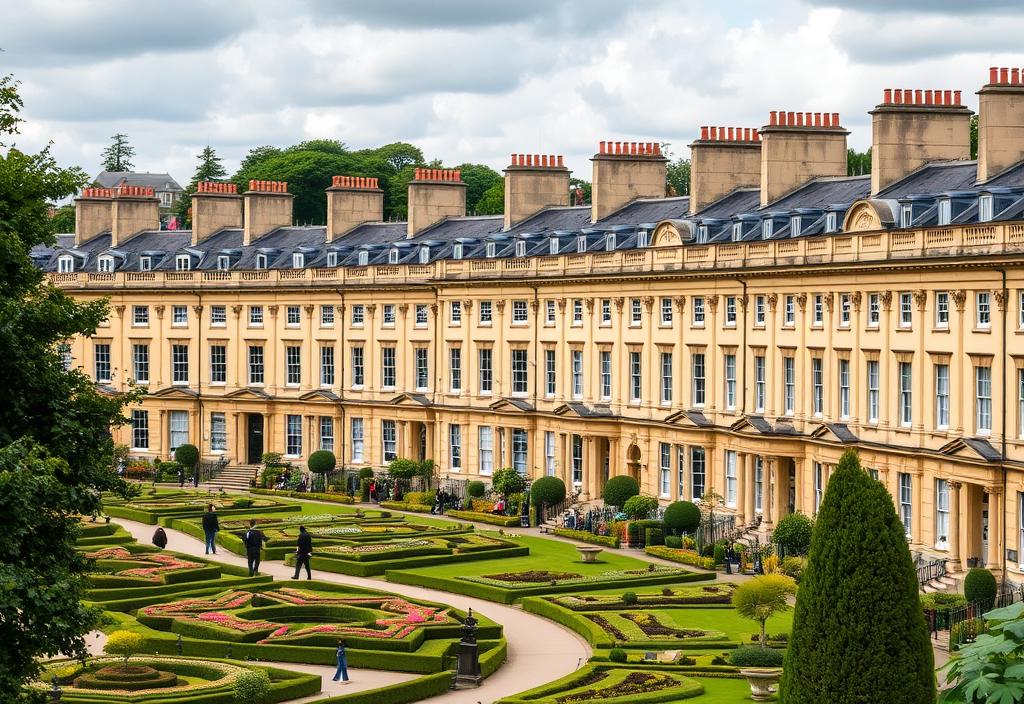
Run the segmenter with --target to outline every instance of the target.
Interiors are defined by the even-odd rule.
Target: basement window
[[[191,268],[191,257],[187,254],[181,254],[176,256],[175,267],[177,271],[189,271]]]
[[[259,253],[261,254],[257,254],[255,262],[255,268],[258,270],[267,269],[267,258],[265,254]]]
[[[222,271],[230,269],[230,259],[228,255],[218,255],[217,262],[217,269]]]
[[[139,260],[139,267],[140,271],[152,271],[152,257],[148,256],[141,256]]]
[[[61,255],[57,261],[57,271],[60,273],[74,273],[74,258],[70,255]]]
[[[297,269],[304,267],[305,263],[305,254],[297,252],[292,254],[292,268]]]
[[[520,258],[526,256],[526,241],[517,241],[515,244],[515,256]]]
[[[426,264],[429,262],[430,252],[429,247],[424,246],[419,249],[418,254],[418,260],[419,264]]]
[[[980,222],[990,222],[993,218],[993,197],[990,195],[983,195],[979,197],[978,218]]]
[[[460,261],[463,257],[463,249],[464,247],[462,243],[457,243],[453,245],[453,258]]]
[[[114,267],[114,262],[113,257],[106,255],[104,256],[100,256],[97,261],[97,271],[105,273],[112,272]]]
[[[388,264],[399,264],[399,251],[396,249],[390,249],[388,255]]]
[[[951,201],[948,199],[941,199],[938,203],[938,225],[942,226],[950,224],[951,218]]]

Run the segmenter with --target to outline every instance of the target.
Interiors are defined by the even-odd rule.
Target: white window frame
[[[487,476],[493,475],[494,467],[494,428],[491,426],[482,425],[478,427],[478,470],[480,475]]]
[[[364,431],[364,421],[362,417],[352,417],[350,420],[350,433],[351,461],[356,464],[364,463],[365,440]]]
[[[302,456],[303,449],[302,416],[298,414],[286,414],[285,419],[285,457],[289,457],[293,458]]]
[[[462,433],[460,424],[449,424],[449,466],[452,471],[461,472],[462,464]]]
[[[736,451],[732,450],[724,450],[725,499],[725,506],[729,508],[735,508],[737,505],[737,495],[738,475],[737,471],[738,455]]]
[[[948,430],[950,421],[950,377],[949,379],[950,367],[948,364],[936,364],[934,368],[935,370],[935,396],[936,400],[935,413],[936,428],[939,430]]]
[[[383,419],[381,425],[381,436],[382,460],[385,464],[390,462],[398,457],[397,448],[397,426],[395,420],[387,419]]]
[[[992,389],[992,370],[990,366],[979,365],[975,367],[975,429],[977,434],[987,436],[991,434],[993,422]]]
[[[897,366],[898,381],[899,387],[899,409],[900,425],[905,428],[911,427],[913,420],[913,401],[912,397],[913,389],[913,371],[911,362],[899,362]]]
[[[673,396],[673,353],[670,351],[664,351],[660,353],[661,371],[661,404],[667,406],[672,404]]]
[[[947,291],[936,291],[935,296],[935,303],[936,307],[935,314],[935,326],[939,329],[948,329],[949,325],[949,295]]]
[[[991,311],[991,301],[992,297],[990,291],[976,291],[975,296],[976,324],[976,329],[991,329],[992,320]]]
[[[725,354],[723,357],[724,387],[725,405],[726,410],[735,410],[737,403],[737,358],[736,354]]]
[[[175,271],[191,271],[191,256],[187,254],[177,254],[175,260]]]
[[[57,269],[58,273],[73,273],[75,269],[74,257],[66,254],[58,257],[57,262]]]

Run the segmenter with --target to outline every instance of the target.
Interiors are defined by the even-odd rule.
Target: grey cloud
[[[888,13],[900,13],[954,15],[967,15],[1000,14],[1008,10],[1016,12],[1022,7],[1019,0],[866,0],[804,0],[808,4],[813,6],[830,7],[853,11]]]

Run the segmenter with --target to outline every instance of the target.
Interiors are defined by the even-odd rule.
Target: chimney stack
[[[593,166],[592,189],[592,222],[596,222],[638,198],[665,197],[667,160],[661,153],[660,142],[619,142],[601,141],[597,153],[592,158]]]
[[[734,128],[701,126],[700,137],[689,145],[691,152],[691,182],[689,211],[692,215],[737,188],[759,186],[761,173],[761,149],[760,134],[756,128]]]
[[[367,222],[383,222],[383,190],[378,187],[378,178],[349,176],[333,176],[331,187],[327,189],[327,242],[333,242],[360,225]]]
[[[769,124],[761,128],[761,206],[766,205],[811,179],[822,176],[845,176],[847,171],[847,131],[841,127],[838,113],[771,111]]]
[[[946,90],[898,89],[887,88],[883,92],[883,101],[872,110],[872,155],[871,192],[873,196],[927,162],[941,160],[961,160],[970,158],[970,121],[971,111],[960,103],[961,91]]]
[[[231,183],[205,181],[197,183],[197,190],[192,196],[191,212],[192,216],[192,244],[196,245],[224,228],[243,228],[243,198],[237,194],[237,184]]]
[[[111,230],[111,247],[115,248],[133,236],[143,231],[160,229],[159,210],[159,199],[155,197],[153,187],[129,186],[120,186],[113,189],[114,193],[111,208],[112,225]]]
[[[249,188],[244,195],[243,246],[247,246],[257,239],[279,228],[292,225],[293,202],[294,196],[287,191],[287,182],[262,180],[249,180]]]
[[[466,194],[467,186],[462,182],[460,170],[425,168],[416,168],[414,178],[408,185],[408,199],[407,236],[411,238],[427,227],[447,217],[461,217],[466,215]]]
[[[511,154],[511,164],[504,171],[504,228],[507,230],[548,206],[569,206],[569,171],[564,165],[563,155]]]
[[[986,182],[1007,168],[1024,159],[1024,69],[991,67],[989,82],[979,90],[978,153],[978,182]]]
[[[75,200],[75,231],[74,246],[78,247],[102,233],[112,231],[113,227],[112,207],[113,189],[107,188],[85,188]]]

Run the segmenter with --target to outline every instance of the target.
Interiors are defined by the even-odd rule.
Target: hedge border
[[[694,566],[700,568],[715,571],[714,557],[703,557],[696,555],[689,551],[661,546],[649,546],[644,549],[646,554],[673,562]]]
[[[521,521],[519,516],[512,517],[502,516],[480,512],[455,510],[448,510],[445,515],[450,517],[468,521],[472,521],[505,527],[520,527]]]
[[[562,528],[555,528],[550,532],[554,535],[578,541],[616,549],[620,548],[620,539],[616,536],[601,536],[593,534],[588,531],[577,530]]]

